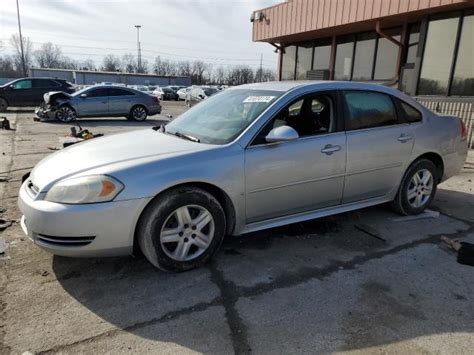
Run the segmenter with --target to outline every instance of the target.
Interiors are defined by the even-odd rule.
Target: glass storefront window
[[[374,80],[390,80],[394,78],[396,74],[397,69],[396,67],[399,49],[399,46],[387,39],[380,36],[378,43],[374,76]],[[393,30],[384,30],[384,33],[392,37],[395,41],[400,41],[400,29],[395,29]]]
[[[352,80],[371,80],[372,76],[372,71],[374,56],[376,37],[375,32],[370,34],[366,34],[358,35],[357,37],[352,78]]]
[[[415,25],[411,26],[409,36],[407,54],[406,63],[415,63],[419,40],[419,32],[420,28],[419,23]]]
[[[301,45],[298,46],[297,62],[296,79],[302,80],[307,79],[306,73],[311,70],[312,59],[313,47],[312,42],[307,44]]]
[[[451,92],[452,95],[461,96],[474,96],[474,63],[473,59],[474,53],[474,15],[464,17],[457,58],[452,85]]]
[[[353,49],[354,44],[353,42],[353,38],[349,37],[339,39],[336,48],[336,55],[334,71],[334,80],[350,80],[351,78],[352,63]]]
[[[295,73],[296,55],[296,46],[292,45],[292,46],[285,47],[285,52],[282,57],[281,72],[281,80],[294,80]]]
[[[454,50],[458,26],[459,17],[440,20],[436,20],[429,23],[420,78],[418,86],[418,94],[423,95],[446,95],[448,90],[449,76],[454,54]]]
[[[318,42],[315,46],[314,56],[313,63],[313,70],[329,70],[330,65],[331,45],[331,40],[329,40],[322,42]]]

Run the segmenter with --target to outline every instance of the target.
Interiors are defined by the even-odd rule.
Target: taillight
[[[153,96],[155,101],[158,103],[160,103],[159,97],[155,96]]]
[[[459,122],[460,120],[461,130],[461,140],[467,140],[468,132],[466,124],[460,119]]]

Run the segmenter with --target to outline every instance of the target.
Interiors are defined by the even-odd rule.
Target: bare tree
[[[177,75],[182,76],[191,76],[192,74],[192,66],[190,62],[188,61],[181,61],[177,63]]]
[[[22,76],[22,72],[16,70],[14,61],[11,56],[7,55],[3,55],[5,56],[0,56],[0,77],[9,78],[13,78]]]
[[[88,59],[78,64],[79,69],[85,70],[89,70],[91,71],[96,70],[96,66],[93,60],[92,59]]]
[[[213,72],[213,76],[211,80],[213,82],[216,84],[222,85],[226,83],[225,81],[226,77],[226,73],[223,67],[217,67]]]
[[[14,49],[14,53],[12,57],[16,71],[21,72],[23,71],[22,60],[21,47],[19,35],[15,34],[10,37],[10,44]],[[33,45],[31,41],[28,37],[23,37],[23,54],[25,65],[26,70],[31,68],[33,60],[32,55],[33,57]]]
[[[137,73],[147,73],[149,72],[149,68],[150,66],[148,60],[142,58],[141,61],[141,67],[139,68],[137,68]]]
[[[102,70],[107,71],[115,71],[113,72],[119,71],[121,65],[120,60],[120,59],[115,56],[111,54],[108,55],[103,58]]]
[[[192,74],[191,76],[193,83],[198,84],[204,84],[204,74],[209,67],[209,65],[199,60],[197,60],[192,63]]]
[[[67,56],[62,56],[57,67],[57,68],[64,69],[71,69],[69,70],[75,69],[79,69],[80,67],[79,63],[75,60]]]
[[[60,64],[62,56],[62,52],[60,47],[49,42],[42,44],[41,48],[34,52],[35,58],[39,67],[42,68],[58,68]]]
[[[121,70],[126,72],[128,73],[132,73],[136,71],[137,67],[137,63],[135,59],[135,56],[130,53],[129,53],[122,55],[121,65],[122,63]]]

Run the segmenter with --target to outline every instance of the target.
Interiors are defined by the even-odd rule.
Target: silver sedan
[[[204,101],[167,125],[95,139],[57,152],[38,163],[22,186],[19,195],[19,205],[24,215],[21,224],[26,234],[40,247],[58,255],[83,257],[128,254],[141,250],[152,264],[164,270],[180,271],[190,269],[207,262],[219,247],[225,235],[237,235],[389,202],[397,212],[405,215],[421,213],[432,201],[438,183],[458,173],[467,156],[467,130],[459,118],[436,115],[403,93],[383,86],[350,82],[276,82],[241,86],[224,91]]]
[[[34,111],[37,116],[43,119],[55,119],[65,122],[70,122],[77,118],[86,117],[117,116],[123,116],[136,121],[142,121],[146,120],[147,116],[161,113],[161,106],[158,98],[147,93],[130,88],[122,87],[115,85],[97,85],[92,87],[88,87],[72,94],[68,94],[63,92],[51,92],[44,95],[44,103]]]

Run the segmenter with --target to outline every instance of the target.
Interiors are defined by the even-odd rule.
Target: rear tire
[[[395,199],[391,202],[391,206],[394,211],[402,215],[414,215],[422,213],[430,204],[435,195],[439,179],[438,170],[434,163],[430,160],[426,159],[421,159],[414,162],[407,170],[403,178]]]
[[[0,112],[6,112],[8,107],[8,103],[5,98],[0,98]]]
[[[133,107],[132,106],[129,117],[134,120],[137,121],[145,121],[147,118],[148,113],[146,108],[142,105],[137,105]]]
[[[224,238],[226,227],[225,213],[217,200],[210,194],[202,189],[191,187],[181,187],[165,193],[153,201],[145,210],[139,220],[137,230],[137,242],[143,254],[153,265],[165,271],[181,272],[198,267],[206,263],[213,256],[220,246]]]

